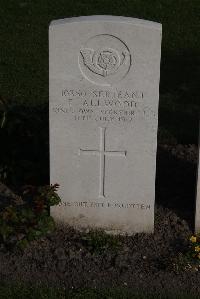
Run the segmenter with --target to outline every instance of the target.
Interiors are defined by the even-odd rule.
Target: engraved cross
[[[106,128],[104,128],[100,127],[100,143],[99,150],[87,149],[81,149],[79,150],[79,154],[94,155],[100,156],[99,157],[100,163],[100,167],[99,186],[99,197],[101,198],[105,198],[105,168],[106,156],[109,157],[115,156],[122,157],[126,157],[126,151],[107,151],[106,148],[106,138],[105,131],[106,133]]]

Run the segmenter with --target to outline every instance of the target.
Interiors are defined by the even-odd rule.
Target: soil
[[[193,145],[178,145],[174,146],[160,145],[158,149],[157,163],[155,226],[154,234],[136,234],[132,236],[120,236],[116,237],[117,246],[105,246],[103,239],[99,241],[98,247],[94,247],[98,240],[92,239],[88,242],[90,235],[76,231],[72,228],[67,226],[57,226],[56,231],[48,236],[31,243],[24,252],[16,251],[9,252],[2,248],[0,252],[0,280],[12,282],[17,281],[44,284],[51,286],[70,288],[86,288],[127,287],[150,292],[175,291],[189,291],[200,295],[200,268],[191,266],[183,259],[188,247],[189,241],[194,225],[195,195],[197,159],[197,147]]]

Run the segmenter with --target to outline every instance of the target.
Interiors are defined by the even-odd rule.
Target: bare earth
[[[0,254],[0,280],[8,282],[18,281],[53,286],[62,286],[68,288],[74,288],[87,287],[91,288],[120,287],[125,287],[145,290],[149,292],[176,291],[189,291],[200,295],[200,272],[197,267],[189,268],[182,257],[187,249],[189,238],[192,234],[194,220],[197,147],[193,145],[184,146],[178,145],[174,147],[164,145],[159,146],[157,163],[156,198],[155,233],[153,235],[137,234],[130,237],[118,237],[119,248],[105,246],[98,250],[86,240],[87,234],[76,231],[69,227],[57,227],[56,231],[47,237],[33,242],[23,253],[18,251],[8,252],[2,247]]]

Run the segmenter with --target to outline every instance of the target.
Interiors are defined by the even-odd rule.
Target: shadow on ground
[[[171,153],[165,150],[158,146],[157,161],[156,188],[156,203],[172,210],[182,219],[186,220],[189,225],[191,230],[195,229],[194,228],[195,206],[196,182],[196,177],[197,165],[196,163],[178,158]]]

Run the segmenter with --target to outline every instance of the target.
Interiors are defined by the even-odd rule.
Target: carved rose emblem
[[[103,51],[99,54],[98,61],[98,66],[103,69],[106,70],[111,70],[115,69],[115,67],[117,64],[118,60],[116,55],[111,51]]]

